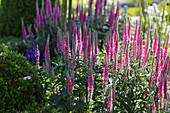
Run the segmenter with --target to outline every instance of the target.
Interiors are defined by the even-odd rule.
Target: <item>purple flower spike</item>
[[[112,97],[113,99],[112,94],[112,89],[111,92],[109,94],[107,107],[107,113],[111,113],[113,108],[113,104],[112,101],[113,101]]]
[[[49,36],[46,43],[45,54],[45,62],[46,60],[49,64],[50,62],[50,53],[49,44],[50,38]]]
[[[41,18],[40,17],[38,5],[38,0],[36,3],[36,20],[37,28],[39,28],[41,23],[40,24]]]
[[[88,87],[88,95],[91,100],[92,98],[92,97],[94,89],[94,82],[93,73],[92,64],[90,67],[89,74]]]
[[[24,24],[23,17],[21,21],[22,23],[22,34],[24,39],[27,40],[27,36]]]
[[[30,41],[33,42],[34,40],[34,35],[31,28],[31,24],[28,29],[30,37]]]
[[[54,24],[57,20],[59,16],[59,12],[60,14],[59,9],[58,0],[56,0],[55,8],[54,12],[53,16],[54,14],[53,18],[53,22]]]

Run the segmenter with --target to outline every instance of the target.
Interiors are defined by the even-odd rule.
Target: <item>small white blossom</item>
[[[24,80],[28,79],[28,80],[32,78],[29,76],[28,76],[23,78]]]

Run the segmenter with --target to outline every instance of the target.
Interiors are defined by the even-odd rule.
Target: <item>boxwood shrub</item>
[[[3,44],[1,45],[0,46],[0,112],[10,112],[23,111],[27,109],[33,105],[41,105],[44,103],[44,99],[42,94],[43,90],[41,84],[40,86],[40,81],[38,76],[36,76],[33,66],[31,66],[24,56],[21,55],[16,52],[8,50],[8,47]]]

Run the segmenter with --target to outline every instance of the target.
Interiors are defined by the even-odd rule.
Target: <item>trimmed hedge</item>
[[[42,86],[41,86],[39,77],[37,76],[36,75],[33,66],[31,66],[24,56],[15,52],[8,50],[8,47],[3,44],[4,45],[0,45],[0,112],[10,112],[23,111],[36,104],[39,105],[43,105],[44,102],[43,101],[44,99],[42,94],[43,90]]]

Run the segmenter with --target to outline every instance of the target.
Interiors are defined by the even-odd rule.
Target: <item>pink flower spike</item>
[[[124,68],[123,67],[123,62],[122,55],[122,51],[121,49],[120,55],[119,68],[120,69]]]
[[[156,63],[155,71],[154,82],[156,86],[157,83],[157,78],[159,74],[159,61],[160,57],[158,57],[158,59]]]
[[[163,57],[165,61],[168,55],[168,48],[169,40],[169,36],[168,36],[164,50]]]
[[[89,75],[88,86],[88,96],[91,100],[92,98],[92,97],[94,89],[94,83],[93,72],[92,65],[90,65]]]
[[[45,53],[45,61],[47,61],[47,63],[50,63],[50,52],[49,45],[50,37],[48,36],[46,44]]]
[[[44,7],[44,2],[42,0],[42,7],[41,11],[42,23],[42,24],[44,28],[46,24],[48,24],[46,15]]]
[[[69,94],[72,94],[72,83],[69,73],[67,73],[67,78],[68,86],[68,90]]]
[[[107,4],[107,0],[104,0],[104,6],[105,8]]]
[[[106,54],[106,58],[104,62],[105,66],[104,65],[103,76],[103,83],[104,87],[107,85],[105,85],[108,80],[109,74],[108,61],[107,56]]]
[[[152,78],[153,70],[150,75],[148,86],[148,87],[152,87]]]
[[[113,96],[112,95],[113,98],[113,102],[116,102],[116,91],[115,80],[113,83],[113,94],[112,92]]]
[[[86,14],[86,10],[84,10],[83,21],[83,23],[86,23],[86,17],[87,19]]]
[[[82,43],[82,39],[81,26],[79,29],[78,38],[79,50],[79,54],[82,55],[83,55]]]
[[[79,7],[79,2],[77,2],[76,14],[77,16],[80,8]]]
[[[129,22],[128,31],[128,38],[131,42],[131,23],[129,18]]]
[[[113,108],[113,102],[112,104],[113,98],[112,100],[113,96],[112,98],[113,93],[112,95],[112,89],[109,94],[107,107],[107,113],[111,113]]]
[[[91,38],[91,30],[89,33],[88,41],[87,54],[87,58],[91,58],[92,47]]]
[[[59,16],[59,12],[60,14],[59,9],[58,0],[56,0],[54,12],[53,17],[53,22],[54,24],[57,20]]]
[[[158,42],[158,40],[157,37],[158,39],[157,35],[157,31],[155,29],[155,38],[153,43],[153,47],[152,52],[155,53],[157,48]]]
[[[126,24],[126,19],[124,22],[124,29],[123,42],[123,49],[125,46],[125,44],[128,39],[127,27],[126,29],[127,25]]]
[[[153,98],[152,105],[152,113],[155,113],[156,112],[156,108],[154,99]]]
[[[46,7],[47,15],[52,17],[53,16],[52,9],[51,0],[46,0],[46,5],[45,3]]]
[[[114,61],[113,69],[113,73],[117,73],[117,62],[118,62],[117,58],[117,54],[115,54]]]
[[[119,16],[119,11],[120,7],[119,9],[120,5],[119,7],[119,1],[117,4],[117,8],[115,16],[116,20]]]
[[[36,20],[37,28],[39,28],[41,24],[41,20],[39,12],[38,4],[38,0],[36,3]]]
[[[98,15],[99,11],[99,2],[101,1],[97,0],[96,3],[95,10],[95,14]]]
[[[21,19],[22,25],[22,34],[24,39],[27,40],[27,36],[24,24],[23,18]]]
[[[36,45],[36,66],[37,70],[39,66],[40,54],[40,53],[38,45]]]
[[[34,39],[34,35],[31,28],[31,24],[28,29],[30,38],[30,40],[32,43]]]

